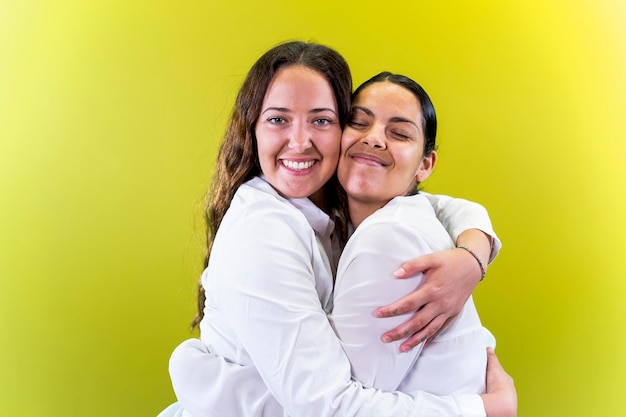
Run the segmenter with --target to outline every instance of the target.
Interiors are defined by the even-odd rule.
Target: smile
[[[348,156],[355,161],[355,162],[371,166],[386,166],[390,164],[380,158],[370,154],[364,153],[354,153]]]
[[[301,161],[301,162],[286,160],[281,160],[282,165],[292,170],[299,171],[307,169],[311,167],[315,164],[315,160],[305,161],[307,162]]]

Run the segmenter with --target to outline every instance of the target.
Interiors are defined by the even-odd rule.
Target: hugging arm
[[[400,279],[413,277],[420,273],[424,273],[424,283],[420,288],[400,300],[376,310],[377,318],[390,317],[401,314],[413,313],[410,318],[382,335],[383,340],[390,342],[403,339],[401,347],[402,351],[408,351],[423,341],[431,339],[439,333],[453,318],[457,316],[482,277],[482,271],[477,261],[468,251],[461,249],[451,249],[430,254],[405,262],[395,275]],[[438,218],[458,246],[465,246],[473,251],[479,258],[485,270],[497,255],[501,247],[501,243],[493,230],[488,213],[482,205],[467,200],[441,195],[433,195],[421,192],[429,200]]]

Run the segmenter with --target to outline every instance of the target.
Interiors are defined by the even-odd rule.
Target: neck
[[[355,229],[368,217],[376,211],[384,206],[388,201],[382,203],[380,202],[374,202],[362,201],[358,200],[348,197],[348,203],[350,218],[351,223]]]

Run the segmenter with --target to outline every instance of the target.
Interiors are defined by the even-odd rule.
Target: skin
[[[320,207],[323,203],[323,186],[335,172],[339,156],[340,139],[342,133],[337,114],[337,105],[331,86],[323,76],[315,71],[302,66],[289,66],[279,70],[270,85],[266,93],[259,118],[255,127],[259,157],[262,171],[274,188],[283,195],[290,198],[299,198],[308,197]]]
[[[342,152],[338,168],[338,178],[348,195],[350,214],[353,225],[357,227],[364,219],[383,206],[395,196],[408,194],[416,185],[416,181],[421,182],[429,176],[435,166],[436,154],[433,150],[429,155],[424,155],[424,134],[422,126],[422,111],[420,103],[410,91],[390,82],[374,83],[361,92],[353,104],[353,115],[344,131],[342,138]]]
[[[516,417],[517,413],[517,397],[513,379],[505,372],[493,350],[488,347],[487,352],[488,357],[486,382],[487,388],[487,393],[481,395],[487,416],[510,417]]]

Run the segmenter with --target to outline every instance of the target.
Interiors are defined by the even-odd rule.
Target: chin
[[[380,184],[376,183],[377,182],[367,180],[367,179],[360,178],[358,179],[354,179],[350,181],[345,189],[348,194],[357,194],[361,195],[370,193],[374,190],[378,190],[380,188]]]

